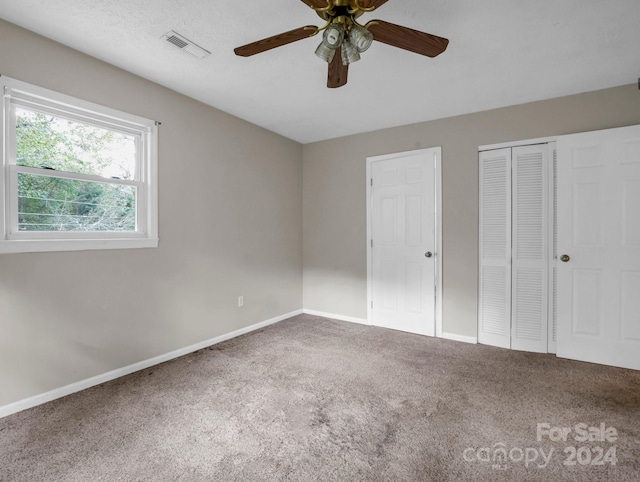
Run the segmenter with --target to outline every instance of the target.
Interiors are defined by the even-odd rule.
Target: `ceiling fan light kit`
[[[346,84],[349,65],[360,60],[360,54],[366,51],[374,40],[399,48],[430,57],[435,57],[446,50],[449,41],[447,39],[380,20],[373,20],[362,26],[356,20],[364,13],[371,12],[387,2],[389,0],[301,0],[315,11],[326,23],[323,27],[309,26],[303,27],[239,47],[234,50],[237,55],[247,57],[315,35],[323,30],[323,39],[314,52],[317,56],[329,64],[327,87],[336,88]]]

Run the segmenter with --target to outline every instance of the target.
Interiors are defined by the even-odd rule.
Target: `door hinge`
[[[370,185],[373,186],[373,178],[371,178],[370,181]]]
[[[373,241],[371,238],[370,245],[372,248],[373,246]]]
[[[371,302],[371,307],[373,310],[373,299]]]

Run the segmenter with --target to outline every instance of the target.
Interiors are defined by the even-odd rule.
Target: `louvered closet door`
[[[549,234],[548,220],[549,206],[549,170],[546,144],[517,147],[512,149],[512,296],[511,319],[511,349],[547,353],[548,288],[548,256]]]
[[[480,199],[480,232],[479,315],[478,342],[510,349],[511,299],[511,268],[510,264],[511,248],[511,148],[479,152]]]

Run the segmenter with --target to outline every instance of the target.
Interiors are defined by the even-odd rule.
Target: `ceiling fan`
[[[350,64],[360,59],[360,55],[369,48],[373,40],[429,57],[435,57],[444,51],[449,43],[448,39],[426,33],[380,20],[373,20],[362,26],[356,21],[362,14],[371,12],[384,4],[389,0],[301,0],[315,11],[326,23],[323,27],[306,26],[276,35],[237,48],[233,51],[239,56],[247,57],[313,36],[323,31],[323,39],[314,53],[329,64],[327,87],[332,88],[341,87],[347,83],[348,69]]]

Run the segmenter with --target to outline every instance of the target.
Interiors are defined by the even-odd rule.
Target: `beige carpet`
[[[546,480],[605,481],[640,480],[640,372],[562,360],[550,355],[531,354],[429,338],[304,315],[132,375],[0,420],[0,481],[352,481],[423,481]],[[597,440],[576,441],[582,432],[582,422]],[[563,427],[568,427],[567,442],[560,439]],[[542,440],[537,440],[537,425],[541,427]],[[605,439],[598,433],[605,423]]]

